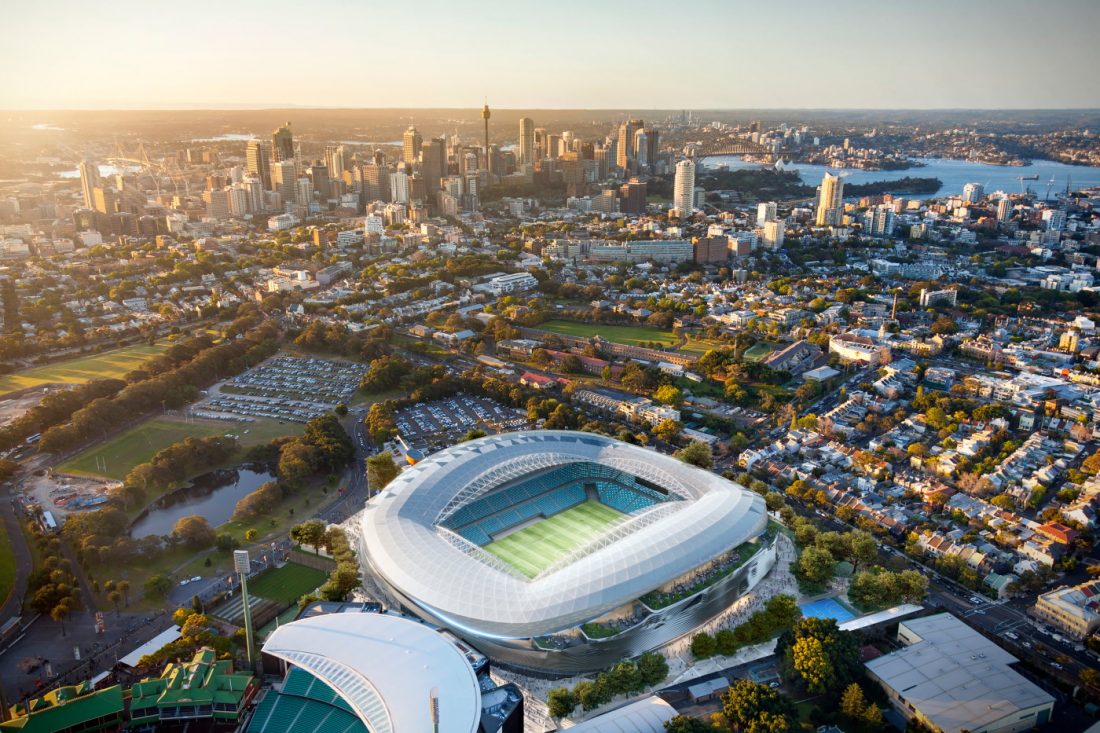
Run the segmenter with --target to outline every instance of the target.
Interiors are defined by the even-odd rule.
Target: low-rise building
[[[1035,616],[1078,639],[1083,639],[1100,627],[1100,578],[1075,586],[1064,586],[1052,591],[1039,595],[1032,610]]]
[[[1011,668],[1017,659],[951,614],[943,613],[923,618],[901,621],[897,639],[906,647],[866,663],[868,675],[881,684],[894,707],[907,719],[916,719],[935,730],[947,733],[977,732],[988,733],[1014,733],[1042,725],[1050,720],[1055,698]]]

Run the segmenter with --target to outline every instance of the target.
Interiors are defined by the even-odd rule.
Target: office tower
[[[677,163],[674,182],[673,199],[673,206],[678,211],[681,218],[687,218],[691,216],[694,209],[695,183],[695,163],[688,158]]]
[[[561,153],[562,140],[561,136],[554,134],[547,134],[545,137],[545,144],[546,148],[544,157],[551,158],[558,158]]]
[[[284,160],[272,164],[272,186],[274,191],[278,192],[284,205],[288,203],[295,203],[297,194],[295,164],[293,160]]]
[[[483,157],[482,159],[485,170],[490,173],[500,173],[497,169],[492,166],[494,162],[490,153],[489,136],[489,121],[491,114],[490,109],[486,103],[483,107],[481,114],[484,125],[484,136]]]
[[[119,197],[117,192],[113,187],[100,185],[93,189],[93,208],[100,213],[109,215],[119,212]]]
[[[777,212],[777,204],[773,202],[758,203],[757,222],[757,226],[764,226],[765,223],[776,220]]]
[[[826,172],[818,189],[818,199],[816,217],[816,226],[830,226],[840,224],[843,210],[843,181],[840,176]]]
[[[418,202],[422,205],[428,198],[429,194],[429,190],[423,175],[419,173],[414,173],[408,177],[408,194],[410,203],[414,203]]]
[[[216,190],[208,190],[203,192],[202,198],[206,205],[206,213],[207,217],[219,220],[229,218],[230,208],[228,189],[218,189]]]
[[[645,126],[643,120],[630,120],[620,126],[618,139],[616,164],[621,169],[629,172],[632,168],[635,159],[634,152],[634,138],[637,131]]]
[[[576,152],[566,152],[561,155],[560,166],[563,182],[566,187],[566,196],[576,196],[584,192],[585,182],[584,167],[583,162]]]
[[[312,184],[313,191],[315,191],[322,202],[327,201],[332,195],[329,168],[320,161],[315,161],[312,165],[307,168],[307,174]]]
[[[249,196],[249,192],[243,184],[237,183],[226,189],[227,195],[227,203],[229,215],[235,218],[242,218],[246,215],[251,212]]]
[[[637,178],[631,178],[629,182],[620,186],[620,211],[624,213],[635,214],[644,214],[646,210],[646,183]]]
[[[547,135],[547,130],[544,128],[535,128],[534,133],[534,154],[537,161],[547,156],[547,143],[546,139]]]
[[[601,146],[593,149],[593,158],[596,162],[598,166],[598,180],[602,181],[608,178],[610,170],[609,162],[612,158],[606,146]]]
[[[309,178],[302,177],[296,180],[296,199],[298,204],[302,206],[309,206],[313,201],[314,188],[312,183]]]
[[[341,179],[346,168],[346,155],[345,148],[339,145],[335,146],[325,146],[324,153],[324,160],[329,176],[333,179]],[[316,188],[316,180],[314,183]]]
[[[272,190],[271,169],[269,155],[262,141],[254,138],[247,143],[246,154],[246,173],[259,178],[265,190]]]
[[[293,137],[290,128],[290,121],[283,126],[278,128],[272,133],[272,162],[280,162],[293,159],[295,157]]]
[[[517,162],[518,165],[533,164],[535,159],[534,121],[529,118],[520,118],[519,125],[518,157]]]
[[[405,168],[401,168],[389,175],[390,195],[390,201],[406,205],[409,201],[409,184],[408,175]]]
[[[463,175],[477,171],[481,167],[478,154],[473,149],[469,149],[462,153],[460,161],[459,172]],[[484,166],[486,170],[488,166]]]
[[[654,128],[647,128],[646,132],[648,144],[648,149],[647,154],[648,162],[651,168],[657,165],[659,148],[660,134],[658,129]]]
[[[984,186],[980,183],[972,182],[964,185],[963,190],[963,198],[965,202],[969,204],[979,202],[984,195]]]
[[[1067,217],[1066,212],[1062,210],[1048,210],[1043,211],[1042,218],[1046,225],[1048,231],[1063,231],[1066,229]]]
[[[414,126],[410,126],[403,135],[403,155],[402,159],[407,166],[411,166],[419,160],[423,139]]]
[[[633,142],[634,148],[634,156],[639,168],[643,170],[649,167],[649,154],[648,136],[645,127],[636,131]]]
[[[79,166],[80,175],[85,208],[94,209],[95,197],[94,190],[101,185],[101,178],[98,166],[94,161],[88,159],[84,159]]]
[[[246,189],[249,201],[249,211],[254,212],[263,212],[266,208],[264,195],[265,187],[261,179],[257,176],[248,176],[243,180],[243,185]]]
[[[392,172],[384,163],[372,163],[361,166],[361,173],[363,189],[362,193],[364,201],[391,201],[391,189],[390,176]]]
[[[998,201],[997,208],[997,218],[998,222],[1004,223],[1009,221],[1013,214],[1014,206],[1012,200],[1006,196]]]
[[[423,143],[421,147],[420,168],[428,192],[433,192],[440,189],[440,181],[447,173],[445,146],[445,141],[441,138],[434,138]]]
[[[763,228],[763,242],[766,247],[775,250],[779,249],[783,246],[784,238],[784,226],[783,222],[772,220],[764,223]]]

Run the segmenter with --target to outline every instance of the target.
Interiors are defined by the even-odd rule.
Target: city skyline
[[[764,6],[696,0],[678,5],[677,13],[700,38],[684,53],[681,37],[656,35],[667,26],[668,7],[652,3],[586,5],[566,0],[539,23],[529,23],[507,3],[489,0],[461,9],[433,0],[415,6],[321,0],[306,19],[341,19],[325,27],[326,64],[277,64],[280,74],[255,74],[246,85],[233,82],[247,69],[276,63],[272,53],[242,41],[241,31],[260,13],[293,16],[297,8],[289,3],[216,5],[203,1],[175,7],[120,0],[108,14],[90,12],[70,0],[54,0],[20,8],[0,32],[0,84],[7,91],[0,103],[5,109],[428,108],[461,108],[487,97],[496,109],[737,109],[943,109],[1091,108],[1100,106],[1100,90],[1076,82],[1074,69],[1096,68],[1100,52],[1089,36],[1100,24],[1100,4],[1067,0],[1039,5],[1018,0],[966,4],[934,0],[919,15],[855,0],[833,2],[825,18],[818,4],[800,0],[789,4],[781,19]],[[1059,31],[1058,53],[1052,53],[1048,35],[1032,32],[1039,26]],[[409,38],[400,29],[410,29],[421,54],[409,54]],[[373,52],[361,55],[364,37]]]

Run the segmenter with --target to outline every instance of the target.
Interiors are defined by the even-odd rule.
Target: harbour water
[[[1004,166],[949,159],[930,158],[919,160],[925,165],[904,170],[872,171],[853,169],[836,169],[821,165],[800,163],[789,164],[787,169],[798,173],[805,184],[817,186],[826,171],[845,174],[845,183],[866,183],[876,181],[895,180],[907,177],[939,178],[943,185],[933,196],[961,195],[965,183],[975,182],[983,185],[987,193],[999,190],[1009,193],[1020,193],[1027,187],[1044,197],[1049,187],[1053,193],[1064,190],[1068,180],[1074,189],[1100,185],[1100,167],[1075,166],[1049,161],[1035,161],[1029,166]],[[732,170],[761,168],[761,164],[745,161],[741,156],[727,155],[708,157],[703,161],[706,168],[724,165]],[[1038,175],[1038,180],[1020,181],[1018,177],[1029,177]]]

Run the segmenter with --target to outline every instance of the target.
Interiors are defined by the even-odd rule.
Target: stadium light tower
[[[243,607],[243,613],[246,635],[246,645],[247,657],[250,667],[255,666],[253,658],[253,633],[247,584],[247,578],[250,568],[249,554],[247,550],[234,550],[234,567],[240,578]]]

